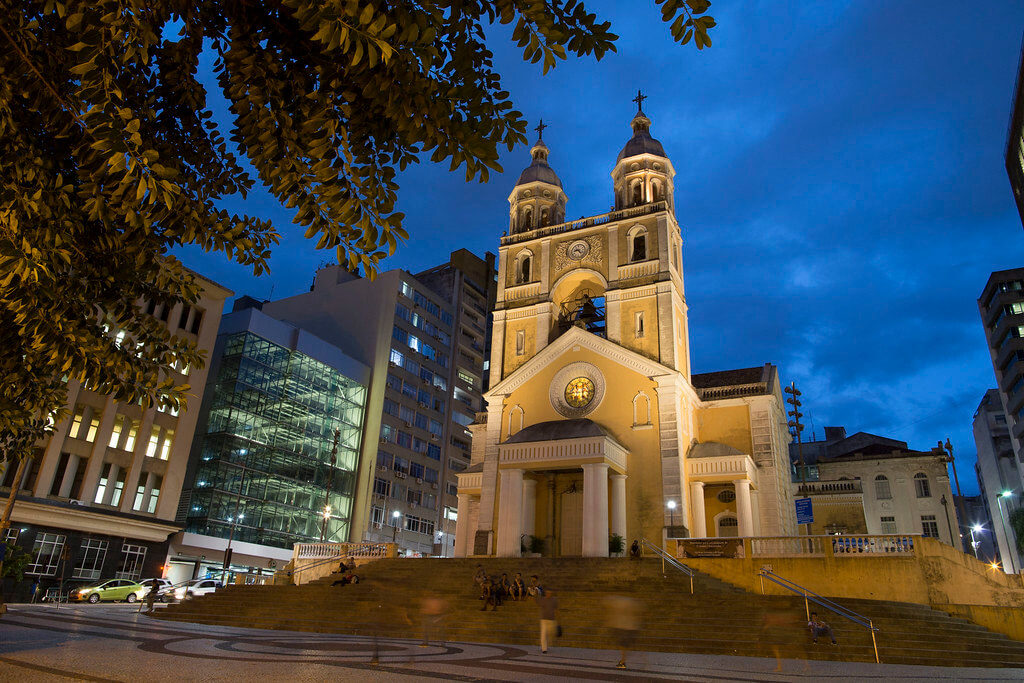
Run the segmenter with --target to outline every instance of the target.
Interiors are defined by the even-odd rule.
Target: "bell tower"
[[[510,229],[500,244],[498,292],[490,366],[491,387],[499,383],[569,329],[578,327],[690,376],[687,319],[681,264],[682,236],[671,205],[674,170],[660,142],[650,135],[651,121],[640,108],[645,96],[637,94],[638,110],[631,123],[633,133],[617,157],[612,173],[616,207],[609,213],[565,222],[565,197],[559,178],[547,163],[548,149],[540,136],[531,151],[532,163],[524,170],[510,195]],[[545,127],[542,122],[537,128],[540,134]]]
[[[510,215],[509,236],[564,222],[567,199],[558,176],[547,162],[549,151],[542,138],[542,132],[547,127],[541,120],[536,129],[538,133],[538,140],[531,149],[532,162],[521,174],[508,199],[510,206]]]

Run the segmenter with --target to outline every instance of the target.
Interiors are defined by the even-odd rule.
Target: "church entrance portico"
[[[508,557],[520,556],[523,538],[528,535],[543,538],[558,536],[558,552],[562,555],[580,555],[588,557],[607,557],[610,531],[625,536],[626,520],[625,488],[627,451],[594,422],[584,419],[545,422],[525,428],[498,446],[498,508],[496,542],[496,555]],[[548,484],[544,496],[547,500],[546,529],[537,529],[537,492],[540,478]],[[583,476],[581,493],[575,479],[565,490],[559,490],[554,483],[558,473],[581,472]]]

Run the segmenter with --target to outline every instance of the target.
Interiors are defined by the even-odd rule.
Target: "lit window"
[[[173,442],[173,438],[174,434],[173,430],[167,429],[165,432],[163,441],[161,447],[159,456],[161,460],[168,460]]]
[[[133,420],[126,439],[125,444],[123,449],[127,451],[134,451],[139,425],[139,421]]]
[[[151,436],[146,451],[146,457],[156,457],[160,439],[160,427],[155,425],[152,427]]]
[[[125,417],[122,415],[117,415],[114,424],[109,443],[109,447],[116,448],[119,442],[121,433],[123,430],[125,422]]]
[[[95,441],[96,436],[100,422],[99,415],[94,413],[94,417],[91,419],[85,439],[87,441],[91,443]]]

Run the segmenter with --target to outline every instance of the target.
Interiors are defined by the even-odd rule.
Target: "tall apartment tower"
[[[1018,462],[1014,455],[1008,424],[999,390],[988,389],[974,414],[973,429],[977,455],[976,471],[983,500],[990,523],[981,533],[992,537],[999,554],[1003,570],[1009,574],[1021,568],[1021,556],[1015,549],[1012,530],[1008,523],[1008,514],[1020,504],[1019,497],[1004,497],[1000,495],[1005,491],[1019,490],[1020,478]]]
[[[430,286],[404,270],[383,272],[373,280],[358,277],[335,265],[318,270],[311,292],[263,304],[263,313],[304,328],[371,368],[362,451],[355,481],[354,501],[349,522],[350,540],[395,541],[404,554],[452,555],[457,504],[456,474],[469,466],[469,440],[465,432],[474,415],[470,406],[480,406],[483,370],[480,353],[474,353],[473,342],[484,348],[472,325],[485,328],[487,310],[477,310],[486,300],[488,280],[471,274],[479,270],[467,254],[427,273]],[[450,280],[450,288],[438,285]]]
[[[1005,164],[1014,198],[1023,224],[1024,224],[1024,48],[1023,46],[1019,62],[1012,109],[1005,153]]]
[[[194,387],[187,409],[178,413],[123,403],[71,380],[68,384],[67,417],[56,426],[20,482],[14,482],[15,467],[0,475],[0,493],[5,499],[13,485],[21,489],[5,538],[32,554],[24,579],[15,590],[15,596],[27,596],[27,587],[37,580],[45,587],[62,582],[65,587],[102,578],[138,579],[161,574],[170,535],[178,530],[174,522],[209,367],[185,369],[175,379]],[[197,304],[168,307],[140,302],[140,310],[165,323],[173,333],[191,338],[208,354],[212,350],[225,300],[233,292],[194,273],[203,290]]]
[[[1024,460],[1024,267],[992,272],[978,300],[979,308],[994,369],[1000,405],[1005,418],[1011,447],[1018,475],[1006,489],[1007,496],[1000,499],[1004,516],[1021,504],[1021,497],[1024,493],[1024,481],[1021,476],[1021,464]],[[994,518],[999,518],[999,510],[992,510]],[[1009,530],[1006,535],[1012,536],[1013,532]]]
[[[449,261],[415,275],[417,279],[452,303],[454,311],[451,385],[453,398],[449,433],[445,437],[446,446],[460,457],[450,458],[445,484],[446,495],[457,495],[457,473],[463,470],[470,456],[471,434],[468,427],[474,420],[477,412],[484,410],[482,393],[488,389],[491,330],[491,315],[494,309],[497,287],[496,256],[488,251],[483,260],[464,248],[451,253]],[[445,504],[438,527],[442,556],[451,556],[454,551],[454,541],[457,513],[455,506]]]

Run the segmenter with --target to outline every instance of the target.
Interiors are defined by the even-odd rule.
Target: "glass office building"
[[[290,550],[295,542],[319,541],[327,506],[326,541],[349,541],[351,515],[367,395],[368,369],[310,334],[251,309],[229,315],[218,343],[218,356],[205,413],[205,427],[193,450],[192,485],[184,518],[185,532]],[[232,325],[228,318],[244,315],[243,325]],[[337,446],[332,465],[332,451],[337,436]]]

